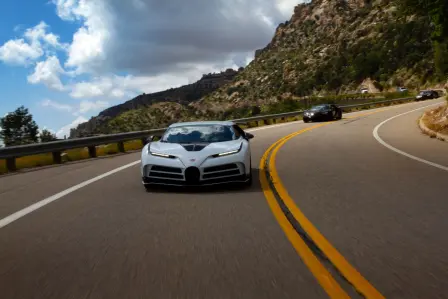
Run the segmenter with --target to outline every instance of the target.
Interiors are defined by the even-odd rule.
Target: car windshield
[[[328,108],[328,106],[324,105],[317,105],[319,106],[315,106],[310,109],[310,110],[315,111],[323,110]]]
[[[223,125],[187,125],[185,126],[169,128],[164,135],[161,140],[161,142],[172,143],[208,143],[223,142],[230,141],[238,139],[237,135],[231,126]]]

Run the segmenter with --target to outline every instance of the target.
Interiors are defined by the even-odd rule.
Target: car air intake
[[[204,169],[204,173],[214,172],[218,172],[222,171],[238,169],[238,168],[237,164],[231,163],[233,164],[226,164],[217,166],[209,167],[208,167]]]
[[[161,172],[178,173],[182,173],[182,172],[181,168],[170,167],[162,166],[154,165],[156,166],[152,166],[151,171]]]
[[[190,184],[196,184],[199,182],[200,178],[200,172],[198,168],[196,167],[188,167],[185,171],[185,178],[187,183]]]
[[[206,147],[208,145],[200,144],[181,144],[184,148],[186,150],[191,152],[191,151],[195,152],[200,151]]]
[[[153,165],[150,169],[148,175],[148,177],[153,178],[165,179],[176,180],[183,180],[184,178],[181,168]]]

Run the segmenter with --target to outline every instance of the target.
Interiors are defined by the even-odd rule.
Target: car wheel
[[[338,120],[342,119],[342,111],[339,111],[338,114],[337,118]]]
[[[302,120],[305,122],[303,123],[309,123],[311,121],[307,119]]]
[[[151,185],[144,185],[146,192],[148,192],[152,191],[152,189]]]

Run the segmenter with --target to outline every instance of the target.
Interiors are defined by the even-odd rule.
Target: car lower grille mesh
[[[233,163],[232,164],[228,164],[210,167],[205,168],[204,170],[203,179],[211,179],[225,177],[232,176],[241,175],[240,169],[239,169],[237,164]]]
[[[157,171],[173,173],[180,173],[181,175],[182,171],[181,168],[170,167],[162,166],[154,165],[156,166],[152,166],[151,171]]]
[[[176,180],[183,180],[184,178],[183,174],[182,173],[182,169],[180,168],[171,167],[154,165],[154,167],[153,165],[149,171],[148,176],[148,177],[153,178],[167,179]]]
[[[220,172],[212,173],[208,174],[204,174],[203,177],[205,179],[217,178],[221,177],[237,175],[240,175],[240,171],[237,169],[235,170],[231,170]]]
[[[235,169],[238,170],[238,168],[237,164],[231,163],[233,164],[228,164],[211,167],[208,167],[204,169],[204,173],[208,173],[213,172],[222,171]]]

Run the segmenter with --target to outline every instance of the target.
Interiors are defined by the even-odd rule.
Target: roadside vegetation
[[[54,164],[52,155],[52,153],[35,155],[17,158],[16,163],[17,169],[25,169],[51,165]],[[74,149],[66,151],[62,153],[62,162],[64,163],[85,160],[90,158],[87,148],[81,148],[79,149]],[[240,126],[244,129],[269,125],[278,124],[301,120],[302,116],[297,116],[293,117],[287,117],[262,121],[254,121]],[[119,153],[118,146],[117,144],[110,144],[97,147],[97,157],[103,157]],[[143,146],[141,140],[135,140],[131,141],[128,141],[124,143],[125,152],[129,152],[141,150]],[[390,103],[375,103],[371,99],[365,102],[372,102],[372,105],[359,108],[346,109],[346,112],[351,112],[376,108],[393,105]],[[7,173],[6,164],[6,160],[0,160],[0,175]],[[289,109],[287,113],[298,109]],[[293,108],[292,105],[288,107],[286,103],[284,107]],[[384,97],[379,99],[384,100]]]

